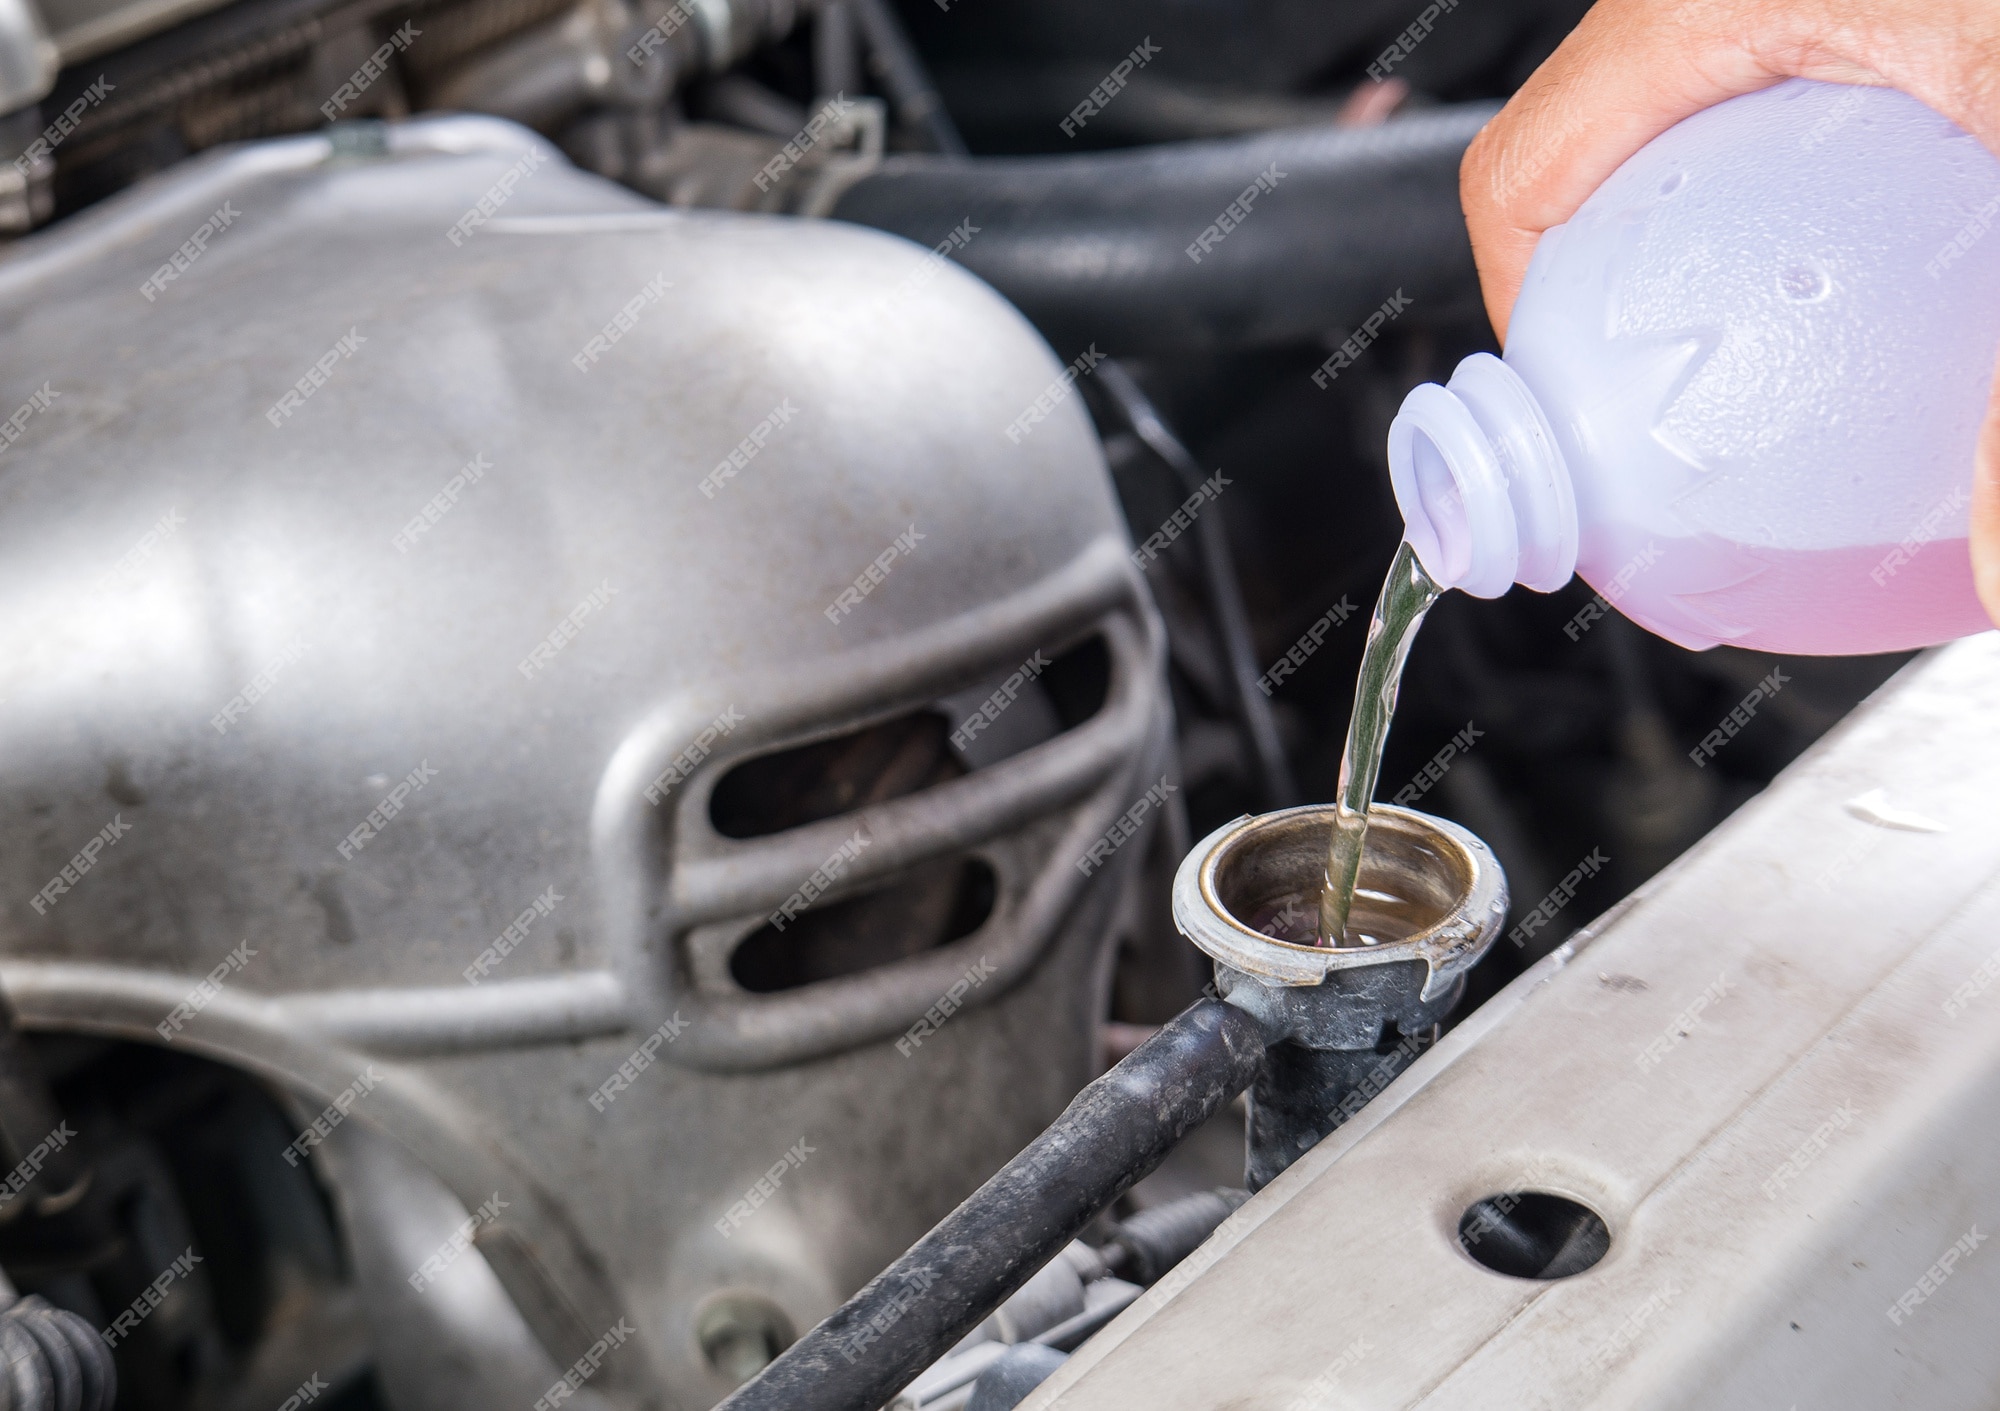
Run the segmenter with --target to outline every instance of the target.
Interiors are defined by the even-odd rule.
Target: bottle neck
[[[1537,399],[1519,375],[1499,358],[1479,352],[1461,362],[1447,385],[1424,384],[1409,392],[1389,432],[1388,451],[1393,490],[1406,526],[1406,537],[1427,573],[1444,588],[1457,587],[1477,597],[1498,597],[1516,582],[1540,592],[1554,591],[1572,578],[1578,554],[1578,517],[1569,470]]]

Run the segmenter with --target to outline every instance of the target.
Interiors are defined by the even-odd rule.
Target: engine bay
[[[1583,13],[1578,3],[983,7],[982,0],[418,0],[0,0],[0,412],[0,661],[0,868],[0,1144],[17,1166],[0,1218],[0,1268],[24,1300],[107,1332],[83,1355],[35,1333],[49,1385],[9,1404],[169,1409],[715,1406],[790,1349],[1065,1115],[1078,1093],[1216,994],[1218,954],[1190,942],[1177,871],[1237,819],[1334,797],[1370,603],[1401,534],[1381,450],[1401,394],[1492,343],[1457,200],[1457,163],[1472,135]],[[1423,1057],[1435,1072],[1581,953],[1579,930],[1699,845],[1911,660],[1685,651],[1644,633],[1577,581],[1555,593],[1441,600],[1411,655],[1380,797],[1442,823],[1412,847],[1467,846],[1462,945],[1340,1043],[1345,1108],[1265,1143],[1234,1088],[1185,1117],[1144,1178],[883,1405],[976,1411],[1004,1354],[1039,1379],[1088,1345],[1077,1405],[1169,1405],[1170,1386],[1133,1390],[1173,1331],[1092,1336],[1190,1271],[1202,1241],[1366,1126],[1328,1138]],[[1549,1212],[1534,1277],[1577,1259],[1606,1226]],[[914,1335],[928,1282],[848,1350]],[[1481,1079],[1503,1095],[1544,1076],[1482,1057]],[[1840,872],[1845,841],[1784,850],[1765,853]],[[1267,1394],[1283,1407],[1348,1341]],[[1755,694],[1724,749],[1701,742]]]

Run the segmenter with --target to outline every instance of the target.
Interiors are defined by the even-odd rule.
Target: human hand
[[[1531,255],[1541,232],[1568,219],[1617,166],[1674,123],[1718,102],[1793,77],[1898,88],[1945,114],[2000,155],[2000,6],[1985,0],[1601,0],[1470,146],[1461,169],[1462,200],[1490,318],[1502,340]],[[1975,455],[1971,518],[1974,579],[1989,615],[2000,624],[2000,385],[1997,379]]]

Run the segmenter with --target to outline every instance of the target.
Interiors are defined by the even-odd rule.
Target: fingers
[[[1975,582],[1982,605],[1996,624],[2000,624],[2000,371],[1996,371],[1996,381],[1976,450],[1970,518],[1971,528],[1970,546]]]
[[[1533,247],[1544,230],[1567,219],[1619,164],[1669,125],[1707,105],[1770,81],[1769,75],[1724,63],[1730,46],[1705,35],[1703,19],[1711,6],[1656,5],[1635,0],[1601,0],[1472,144],[1461,167],[1461,194],[1490,318],[1502,338]],[[1711,65],[1721,68],[1722,79],[1711,77]]]
[[[1857,84],[1892,84],[1920,98],[2000,151],[2000,6],[1983,0],[1601,0],[1472,145],[1461,168],[1461,194],[1489,313],[1502,338],[1534,244],[1544,230],[1567,219],[1620,163],[1669,126],[1713,104],[1793,76]]]
[[[1565,221],[1619,165],[1667,127],[1713,104],[1790,77],[1898,87],[1950,118],[2000,155],[2000,5],[1988,0],[1601,0],[1470,147],[1461,168],[1461,195],[1490,317],[1502,340],[1535,243],[1546,229]],[[1971,555],[1980,600],[2000,625],[2000,368],[1979,440],[1971,512]]]

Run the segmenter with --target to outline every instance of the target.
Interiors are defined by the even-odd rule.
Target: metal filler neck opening
[[[1374,804],[1356,897],[1354,929],[1378,937],[1373,944],[1327,947],[1310,944],[1336,808],[1328,803],[1239,818],[1208,835],[1182,860],[1173,885],[1173,914],[1178,929],[1220,966],[1269,987],[1323,985],[1330,972],[1419,960],[1427,968],[1420,998],[1429,1001],[1449,989],[1485,952],[1499,933],[1509,901],[1506,880],[1498,861],[1483,840],[1453,822],[1393,805]]]

